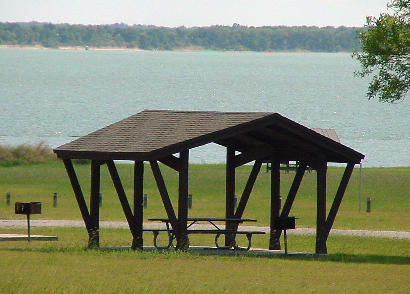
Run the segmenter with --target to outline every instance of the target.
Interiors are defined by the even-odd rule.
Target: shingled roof
[[[259,112],[231,112],[197,111],[145,110],[59,147],[53,150],[61,158],[84,158],[101,160],[108,159],[151,160],[213,142],[225,146],[232,146],[239,151],[245,151],[255,147],[275,148],[279,151],[284,150],[287,155],[297,157],[305,152],[311,154],[319,152],[327,157],[328,161],[343,162],[360,162],[365,156],[342,144],[322,131],[314,131],[288,119],[277,113]]]
[[[340,143],[340,140],[335,130],[333,129],[328,129],[316,128],[312,128],[312,130],[316,131],[318,133],[335,141]]]

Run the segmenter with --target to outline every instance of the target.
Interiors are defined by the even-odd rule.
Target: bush
[[[30,164],[42,163],[51,161],[55,161],[57,158],[53,152],[50,146],[43,142],[41,142],[35,145],[24,144],[15,146],[0,146],[0,166],[12,166]]]

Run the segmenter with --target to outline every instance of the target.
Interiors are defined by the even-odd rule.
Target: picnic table
[[[229,229],[224,226],[216,223],[221,222],[234,224],[236,227],[240,224],[244,222],[256,222],[255,219],[222,218],[188,218],[187,228],[187,234],[215,234],[215,244],[217,249],[224,249],[245,250],[249,250],[251,246],[251,239],[253,234],[266,234],[262,231],[250,230],[245,230]],[[154,244],[155,248],[160,249],[167,249],[173,246],[173,241],[175,238],[174,228],[172,228],[169,218],[152,218],[148,221],[158,221],[166,224],[166,229],[144,229],[144,231],[152,231],[154,236]],[[235,239],[235,235],[239,235],[237,234],[242,234],[246,235],[248,242],[248,247],[240,247],[236,244]],[[166,231],[168,235],[168,244],[165,246],[158,246],[157,241],[158,236],[160,231]],[[219,245],[218,240],[221,235],[230,236],[233,241],[231,245],[227,246],[223,246]],[[196,229],[192,227],[195,224],[201,223],[205,222],[211,225],[211,229]]]

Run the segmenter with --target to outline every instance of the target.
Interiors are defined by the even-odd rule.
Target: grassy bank
[[[250,256],[235,257],[213,256],[205,256],[187,253],[163,253],[99,250],[84,250],[87,237],[83,229],[35,229],[36,233],[59,235],[60,241],[47,243],[35,242],[0,242],[0,293],[167,293],[336,293],[405,293],[408,289],[410,264],[408,241],[396,240],[344,237],[331,237],[329,241],[335,249],[335,253],[322,258],[303,257],[293,258],[258,258]],[[129,232],[125,230],[103,229],[101,233],[103,246],[106,239],[110,241],[106,245],[124,246],[129,238]],[[293,250],[307,251],[312,242],[311,237],[292,236],[289,241]],[[268,239],[264,237],[255,239],[256,245]],[[153,238],[149,235],[144,237],[148,242]]]
[[[26,144],[14,146],[0,146],[0,166],[6,166],[4,167],[32,164],[44,163],[57,160],[56,156],[53,153],[51,148],[47,144],[40,142],[39,144],[33,145]]]
[[[410,205],[410,167],[403,168],[367,168],[362,170],[362,211],[358,212],[359,180],[359,170],[355,169],[348,187],[333,228],[371,229],[382,230],[409,230],[410,216],[408,209]],[[44,212],[35,219],[82,219],[62,162],[52,162],[43,164],[0,167],[0,219],[19,219],[23,217],[14,215],[13,206],[6,206],[6,192],[11,192],[11,204],[17,201],[42,201]],[[190,176],[189,189],[193,197],[193,207],[188,214],[193,217],[224,217],[224,206],[225,176],[224,165],[190,165]],[[297,227],[314,227],[316,211],[315,206],[316,173],[306,173],[290,215],[298,216]],[[258,219],[258,225],[269,225],[269,201],[270,174],[261,169],[244,216]],[[102,166],[101,191],[103,195],[103,203],[100,214],[101,220],[125,220],[122,210],[106,168]],[[144,219],[165,216],[165,212],[149,166],[145,165],[145,193],[148,193],[148,207],[144,211]],[[328,209],[334,195],[343,172],[343,168],[330,167],[328,171]],[[176,206],[177,184],[177,174],[165,166],[161,166],[171,198]],[[75,166],[85,197],[89,196],[90,165],[78,164]],[[132,196],[132,165],[120,164],[118,168],[129,200]],[[250,166],[237,169],[237,185],[236,194],[240,195],[250,171]],[[281,172],[281,192],[284,200],[294,176],[293,172],[287,173]],[[365,197],[372,197],[372,213],[365,213]],[[58,192],[58,208],[52,206],[54,192]]]

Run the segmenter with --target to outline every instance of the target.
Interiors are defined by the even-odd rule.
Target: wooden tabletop
[[[258,220],[254,219],[246,219],[228,218],[187,218],[187,221],[193,221],[197,222],[202,221],[210,221],[214,222],[221,221],[227,222],[225,221],[232,222],[239,222],[237,223],[246,222],[255,222]],[[169,219],[167,218],[150,218],[149,221],[154,221],[169,222]]]

